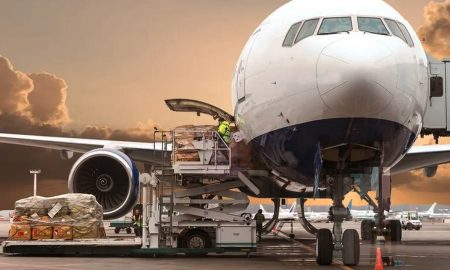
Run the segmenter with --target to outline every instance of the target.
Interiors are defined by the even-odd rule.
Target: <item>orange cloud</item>
[[[418,33],[420,38],[424,40],[424,45],[428,52],[439,58],[450,56],[450,38],[449,40],[450,32],[450,0],[447,0],[443,2],[430,2],[425,8],[424,17],[425,15],[426,23],[418,28]]]
[[[52,74],[43,72],[45,73],[34,73],[29,75],[29,78],[33,80],[33,84],[34,86],[32,90],[28,95],[28,99],[30,107],[30,111],[33,119],[39,123],[60,126],[65,124],[70,121],[68,110],[66,103],[67,91],[67,84],[63,79],[59,78]]]
[[[47,72],[27,74],[16,70],[7,58],[0,56],[0,132],[69,137],[77,137],[134,141],[149,141],[153,138],[154,130],[159,125],[151,120],[142,123],[138,123],[135,127],[119,129],[112,129],[108,127],[86,126],[81,132],[75,131],[64,131],[63,126],[70,121],[69,112],[66,102],[68,87],[65,80]],[[13,146],[13,145],[0,144],[0,152],[5,154],[0,155],[0,170],[2,174],[1,182],[4,187],[1,191],[3,195],[0,199],[0,209],[11,209],[17,199],[28,196],[32,190],[32,182],[28,170],[32,168],[42,168],[42,174],[40,175],[38,191],[40,195],[54,195],[67,192],[67,184],[66,179],[71,167],[76,158],[68,161],[61,160],[58,154],[43,149]]]
[[[19,114],[24,115],[29,106],[28,95],[33,89],[33,81],[25,74],[19,71],[15,70],[10,61],[6,58],[0,55],[0,113],[8,113]]]

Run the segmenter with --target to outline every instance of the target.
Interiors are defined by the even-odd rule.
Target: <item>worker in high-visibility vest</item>
[[[222,138],[224,141],[224,142],[228,144],[230,141],[230,123],[222,118],[219,119],[218,133]]]
[[[134,231],[136,236],[142,236],[142,214],[141,214],[139,209],[134,209],[132,219]]]

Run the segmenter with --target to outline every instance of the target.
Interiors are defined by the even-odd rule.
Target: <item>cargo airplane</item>
[[[418,212],[419,218],[421,219],[425,219],[433,221],[443,221],[447,219],[450,219],[450,214],[445,212],[446,210],[441,209],[441,212],[437,212],[436,214],[435,208],[437,204],[436,202],[432,204],[432,206],[426,211],[422,212]]]
[[[296,204],[295,202],[287,209],[279,207],[279,213],[277,219],[283,221],[289,221],[298,220],[298,214],[296,211]],[[265,209],[262,204],[260,204],[258,209],[262,210],[262,214],[264,215],[266,219],[272,219],[274,215],[274,212],[270,212]]]
[[[260,191],[256,193],[252,189],[241,188],[249,195],[268,198],[331,198],[330,221],[334,223],[334,230],[322,229],[317,231],[316,261],[322,265],[332,264],[334,249],[341,252],[344,264],[355,265],[359,263],[359,236],[357,231],[352,229],[343,230],[342,223],[350,213],[342,202],[345,194],[358,185],[364,194],[374,185],[378,191],[378,216],[372,233],[385,236],[388,241],[401,241],[401,226],[399,222],[385,220],[384,211],[389,211],[390,203],[391,176],[397,173],[450,162],[450,145],[413,146],[422,129],[428,99],[442,84],[430,82],[429,62],[420,40],[409,23],[394,9],[382,0],[296,0],[288,2],[268,16],[252,33],[238,60],[232,81],[232,93],[233,115],[208,104],[191,100],[167,100],[168,106],[177,111],[191,110],[200,113],[208,113],[233,121],[238,131],[233,137],[252,154],[254,163],[248,171],[243,164],[240,170]],[[139,187],[138,174],[134,162],[155,163],[155,143],[129,142],[8,134],[0,134],[0,142],[61,150],[61,157],[70,158],[74,152],[83,154],[75,163],[69,175],[69,191],[94,194],[105,209],[105,216],[111,218],[126,214],[137,200]]]

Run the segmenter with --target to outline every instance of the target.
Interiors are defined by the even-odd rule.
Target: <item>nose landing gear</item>
[[[342,258],[343,264],[351,266],[359,264],[360,250],[360,244],[359,235],[357,231],[353,229],[342,230],[342,222],[351,216],[350,211],[343,206],[342,202],[345,194],[349,192],[353,185],[350,181],[349,177],[339,176],[336,179],[332,178],[327,178],[327,183],[330,187],[330,194],[333,200],[333,205],[330,209],[329,214],[329,220],[334,222],[333,231],[326,229],[320,229],[317,234],[316,249],[316,260],[319,265],[330,265],[334,256]],[[375,220],[363,220],[361,224],[361,230],[362,240],[375,241],[378,236],[384,236],[385,241],[394,242],[399,242],[402,238],[402,230],[400,220],[394,219],[386,219],[385,212],[389,211],[390,205],[391,183],[391,178],[388,172],[383,173],[382,167],[379,169],[377,200],[377,204],[369,199],[371,197],[364,198],[373,206],[376,213]],[[354,190],[361,194],[359,188]]]
[[[350,218],[351,217],[349,209],[343,206],[344,195],[348,192],[347,187],[351,187],[348,182],[350,179],[342,176],[338,176],[337,179],[328,179],[331,188],[331,192],[333,201],[333,205],[330,209],[329,214],[330,214],[329,219],[334,223],[332,232],[328,229],[322,229],[318,230],[316,238],[316,260],[319,265],[331,265],[334,255],[342,258],[344,265],[353,266],[359,264],[360,250],[360,246],[359,235],[357,231],[353,229],[342,230],[342,222]]]

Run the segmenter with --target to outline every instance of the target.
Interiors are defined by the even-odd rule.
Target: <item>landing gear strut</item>
[[[362,240],[373,241],[377,239],[377,236],[384,236],[386,241],[395,242],[401,241],[402,237],[401,223],[400,220],[386,219],[385,212],[389,211],[390,207],[391,187],[391,178],[389,172],[383,172],[382,167],[378,168],[375,168],[378,175],[378,179],[377,202],[373,201],[367,193],[362,193],[360,187],[354,186],[354,191],[358,193],[362,199],[366,201],[373,207],[373,211],[377,213],[374,220],[363,220],[361,223],[361,236]]]
[[[306,218],[304,212],[304,206],[306,199],[302,198],[300,198],[300,206],[301,212],[299,218],[300,223],[305,230],[306,231],[311,234],[316,235],[317,235],[318,231],[318,229],[311,224]]]
[[[332,233],[329,229],[320,229],[317,234],[316,245],[316,260],[319,265],[327,265],[331,264],[333,257],[333,249],[337,255],[342,255],[342,258],[344,265],[357,265],[359,262],[360,248],[359,239],[359,235],[357,231],[353,229],[348,229],[343,232],[342,223],[344,220],[349,218],[350,214],[348,208],[344,207],[342,202],[346,193],[347,193],[346,187],[350,187],[352,179],[344,176],[339,176],[335,179],[331,178],[326,179],[331,187],[331,191],[333,202],[333,206],[329,209],[330,219],[334,224]]]
[[[392,242],[397,242],[401,241],[402,237],[402,233],[401,224],[400,220],[386,220],[385,212],[390,210],[391,184],[391,177],[389,172],[383,173],[382,168],[379,168],[379,175],[377,199],[378,203],[377,211],[375,235],[378,236],[384,236],[385,240]]]

